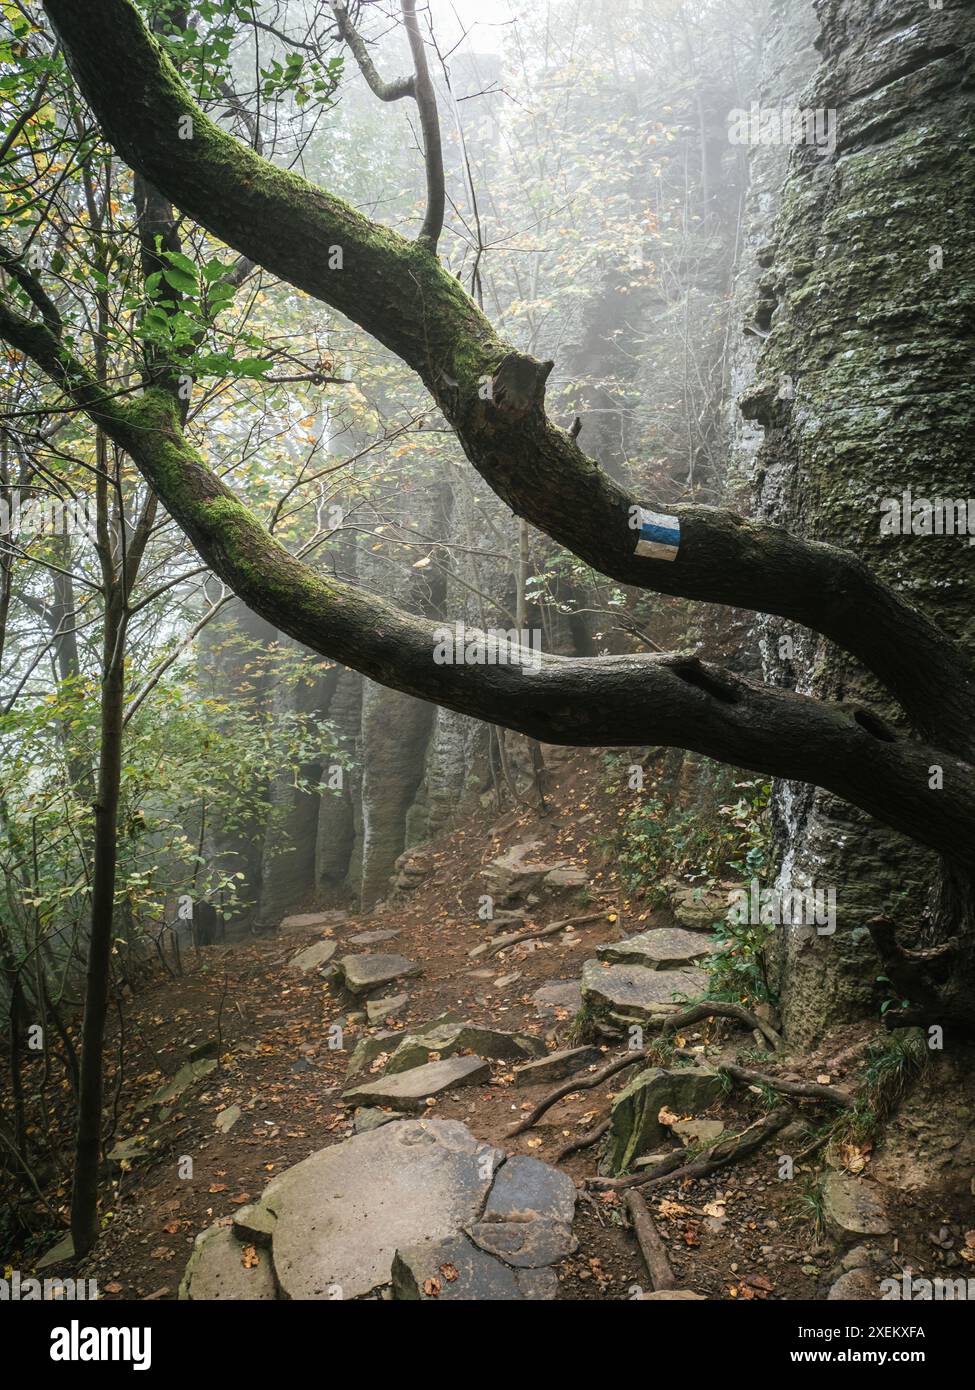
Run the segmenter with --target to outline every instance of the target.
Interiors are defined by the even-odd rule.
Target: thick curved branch
[[[685,655],[665,654],[568,659],[504,647],[497,665],[437,660],[438,624],[313,570],[285,550],[184,439],[177,404],[167,391],[151,386],[139,400],[124,404],[101,388],[46,327],[0,305],[0,335],[44,370],[134,462],[211,569],[257,614],[312,649],[393,688],[548,742],[582,746],[666,745],[687,748],[746,769],[823,786],[911,837],[967,865],[975,865],[975,767],[921,743],[876,737],[845,708],[753,682]],[[929,766],[936,761],[944,767],[944,787],[929,788]]]
[[[674,560],[637,555],[632,508],[649,500],[630,496],[579,449],[574,439],[547,419],[540,396],[526,412],[483,399],[510,348],[423,242],[411,243],[289,171],[280,170],[213,124],[193,102],[171,64],[155,45],[131,0],[43,0],[84,94],[118,152],[202,226],[283,279],[344,313],[414,368],[440,404],[475,468],[510,507],[598,570],[623,583],[678,596],[771,613],[808,626],[857,656],[897,698],[920,733],[950,751],[975,760],[975,671],[969,658],[931,620],[880,581],[857,556],[715,508],[675,507],[681,540]],[[343,249],[341,270],[326,252],[333,245]],[[193,139],[177,137],[190,120]]]

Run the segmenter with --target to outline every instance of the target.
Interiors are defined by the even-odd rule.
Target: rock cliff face
[[[973,397],[968,361],[975,279],[975,248],[960,230],[971,218],[973,151],[970,87],[975,18],[966,0],[946,0],[939,10],[907,0],[822,0],[815,6],[820,60],[796,102],[793,95],[807,65],[810,6],[791,0],[774,7],[762,106],[795,105],[824,112],[835,134],[835,149],[795,148],[780,195],[775,192],[782,156],[779,149],[753,151],[746,274],[756,283],[750,323],[762,350],[741,348],[734,371],[745,417],[765,434],[762,443],[747,422],[736,435],[737,472],[751,483],[756,510],[806,535],[852,547],[961,639],[972,640],[975,564],[964,537],[931,535],[881,536],[881,501],[912,489],[915,497],[961,498],[972,492],[972,474],[958,447],[972,429]],[[937,871],[930,857],[824,793],[784,784],[774,794],[783,879],[838,887],[839,928],[832,938],[795,931],[780,942],[779,975],[788,1032],[803,1042],[839,1020],[875,1009],[878,961],[863,923],[881,910],[909,925]],[[759,628],[766,679],[826,698],[867,700],[887,718],[899,718],[883,693],[850,658],[808,633],[765,622]]]

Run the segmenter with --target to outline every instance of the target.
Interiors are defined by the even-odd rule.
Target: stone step
[[[653,970],[665,970],[689,966],[707,957],[714,948],[714,944],[702,934],[679,928],[657,928],[630,937],[622,941],[606,943],[596,947],[596,955],[599,960],[615,964],[637,964]]]
[[[595,959],[584,962],[581,984],[583,1005],[596,1014],[605,1013],[620,1021],[651,1022],[667,1016],[706,992],[708,977],[704,970],[689,968],[674,970],[651,970],[636,964],[611,964]]]
[[[422,1110],[428,1098],[433,1098],[461,1086],[487,1082],[490,1078],[490,1065],[480,1057],[459,1056],[435,1062],[429,1062],[393,1076],[379,1077],[345,1091],[342,1098],[344,1104],[375,1106],[388,1106],[408,1111]]]

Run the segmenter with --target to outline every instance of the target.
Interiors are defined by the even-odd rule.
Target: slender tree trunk
[[[117,833],[124,703],[124,620],[121,591],[116,589],[107,606],[104,636],[104,658],[101,703],[100,751],[95,818],[91,922],[82,1041],[74,1179],[71,1207],[71,1231],[76,1257],[89,1252],[97,1237],[97,1205],[103,1099],[104,1034],[109,998],[109,968],[112,943],[117,855]]]

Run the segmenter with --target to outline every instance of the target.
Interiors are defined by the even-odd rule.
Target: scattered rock
[[[404,1038],[397,1047],[385,1070],[387,1075],[396,1074],[416,1067],[429,1061],[433,1053],[444,1059],[462,1053],[473,1053],[486,1058],[511,1061],[540,1056],[545,1050],[543,1041],[528,1034],[515,1034],[479,1026],[469,1022],[444,1024]]]
[[[571,1015],[578,1013],[582,1006],[582,990],[579,981],[554,981],[539,988],[532,996],[536,1009],[541,1017],[550,1019],[556,1017],[557,1010],[566,1010]]]
[[[515,1085],[519,1087],[554,1082],[570,1076],[602,1061],[602,1055],[597,1047],[581,1046],[550,1053],[539,1059],[514,1068]]]
[[[241,1117],[242,1111],[239,1105],[234,1104],[219,1112],[215,1119],[215,1126],[221,1133],[227,1133],[238,1121]]]
[[[362,1107],[356,1110],[353,1122],[353,1130],[355,1134],[367,1133],[378,1128],[387,1123],[407,1118],[403,1113],[371,1107]]]
[[[258,1203],[253,1203],[237,1209],[233,1215],[232,1226],[235,1235],[243,1244],[270,1245],[273,1235],[275,1223],[275,1217],[269,1210]]]
[[[544,877],[542,881],[542,889],[549,892],[566,892],[577,891],[587,888],[589,881],[588,876],[584,870],[573,866],[566,865],[551,869]]]
[[[709,954],[712,948],[712,942],[700,934],[680,928],[658,928],[635,935],[622,941],[606,943],[596,948],[597,959],[615,964],[636,964],[654,970],[668,970],[692,964]]]
[[[678,1114],[692,1114],[713,1104],[723,1093],[723,1082],[717,1073],[705,1068],[690,1067],[673,1069],[652,1068],[639,1072],[617,1096],[612,1108],[610,1129],[607,1137],[605,1162],[611,1174],[623,1173],[636,1158],[666,1138],[668,1132],[657,1117],[662,1106]]]
[[[217,1058],[202,1058],[196,1061],[184,1064],[173,1077],[159,1086],[137,1109],[140,1113],[158,1106],[170,1103],[178,1098],[195,1083],[217,1068]]]
[[[281,934],[299,934],[327,928],[334,928],[347,919],[348,914],[343,910],[330,910],[325,911],[291,915],[281,921],[278,930]]]
[[[504,853],[489,863],[483,871],[485,890],[498,903],[509,903],[525,898],[540,887],[549,874],[569,868],[563,860],[548,863],[532,859],[533,853],[541,847],[541,841],[529,841],[512,846]],[[576,886],[584,886],[586,879],[583,873],[582,884]]]
[[[722,921],[728,916],[730,892],[728,887],[711,890],[696,888],[667,879],[666,884],[671,909],[679,925],[688,929],[710,931],[716,922]]]
[[[401,929],[377,929],[356,934],[348,938],[349,944],[362,945],[374,945],[395,938],[400,934]]]
[[[388,1018],[395,1018],[408,1002],[409,997],[408,993],[402,993],[366,1002],[366,1015],[368,1022],[372,1025],[383,1022]]]
[[[610,965],[597,960],[590,960],[584,963],[581,983],[583,1004],[597,1014],[608,1012],[612,1018],[624,1021],[648,1022],[665,1017],[705,992],[707,984],[706,971],[694,969],[670,970],[649,970],[642,966],[629,964]]]
[[[392,1054],[399,1042],[406,1037],[405,1031],[385,1030],[362,1038],[356,1046],[350,1059],[347,1071],[347,1077],[351,1077],[368,1068],[375,1059],[383,1053]]]
[[[62,1239],[44,1253],[36,1262],[35,1270],[40,1271],[58,1264],[66,1260],[74,1258],[73,1239],[69,1231]]]
[[[879,1280],[875,1272],[868,1268],[863,1267],[852,1269],[840,1276],[832,1285],[827,1294],[827,1301],[847,1300],[854,1301],[879,1301],[882,1296]]]
[[[489,1063],[478,1057],[459,1056],[440,1061],[426,1063],[397,1075],[381,1077],[347,1090],[342,1097],[343,1103],[397,1107],[410,1111],[423,1109],[427,1099],[436,1097],[459,1086],[475,1084],[491,1079]]]
[[[828,1224],[841,1235],[880,1235],[889,1233],[890,1229],[880,1189],[869,1180],[831,1171],[823,1183],[823,1211]]]
[[[340,962],[346,987],[355,995],[393,983],[398,980],[417,976],[422,973],[421,966],[401,955],[376,953],[344,956]]]
[[[333,941],[323,939],[313,944],[297,954],[289,963],[288,970],[295,973],[306,974],[327,964],[331,959],[337,948],[337,944]]]

